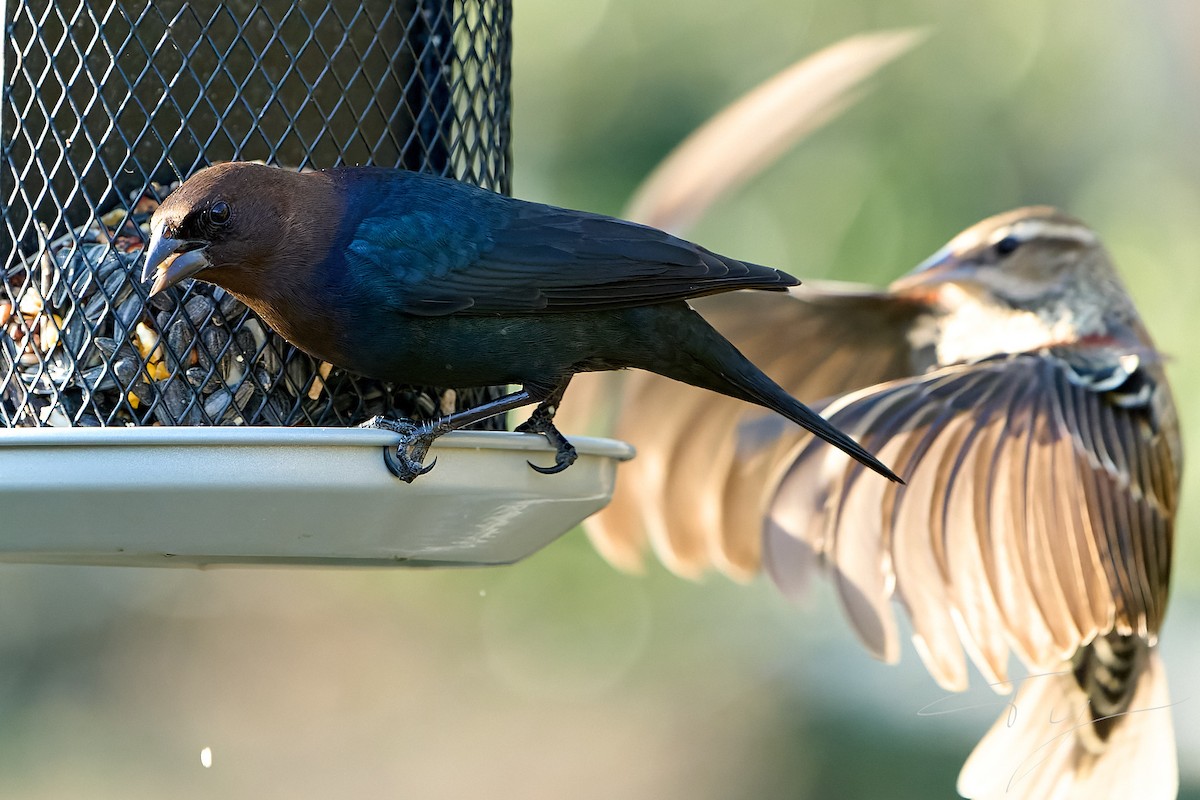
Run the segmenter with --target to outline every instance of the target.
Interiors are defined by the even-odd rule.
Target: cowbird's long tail
[[[843,451],[864,465],[893,481],[902,482],[891,470],[855,441],[808,407],[796,400],[744,356],[697,313],[688,307],[686,316],[672,320],[686,329],[681,336],[678,330],[669,339],[676,347],[683,341],[682,352],[663,354],[668,364],[657,364],[653,370],[668,377],[762,406],[779,414]]]

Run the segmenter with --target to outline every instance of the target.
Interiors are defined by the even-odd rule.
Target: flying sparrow
[[[769,309],[747,292],[695,305],[725,334],[800,400],[835,397],[821,406],[830,420],[894,467],[907,486],[867,480],[859,465],[731,402],[678,390],[651,376],[631,374],[624,396],[631,408],[670,397],[679,411],[649,439],[639,430],[640,459],[623,468],[614,502],[589,530],[600,550],[625,567],[636,564],[647,538],[670,568],[689,576],[712,566],[744,579],[763,567],[787,594],[801,594],[817,566],[830,573],[854,629],[869,651],[889,663],[899,659],[900,641],[891,602],[899,601],[912,621],[914,647],[939,685],[954,691],[966,689],[968,656],[997,692],[1020,691],[965,764],[957,786],[966,797],[1174,797],[1179,780],[1166,682],[1156,643],[1166,604],[1181,464],[1179,427],[1161,359],[1103,247],[1088,226],[1051,208],[1024,208],[979,222],[884,292],[834,285],[793,288],[791,302]],[[616,426],[621,437],[648,423],[625,413]],[[1009,654],[1024,662],[1030,677],[1009,680]]]

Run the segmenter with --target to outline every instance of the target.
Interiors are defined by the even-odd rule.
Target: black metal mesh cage
[[[493,394],[489,389],[458,392],[395,386],[351,375],[309,358],[278,337],[233,297],[212,286],[195,282],[150,299],[137,274],[150,214],[177,181],[210,162],[255,159],[299,169],[365,163],[430,171],[509,192],[510,1],[506,0],[301,0],[194,4],[178,0],[65,0],[34,2],[3,0],[2,122],[0,316],[0,421],[4,426],[194,424],[351,424],[377,413],[423,418],[471,405]]]

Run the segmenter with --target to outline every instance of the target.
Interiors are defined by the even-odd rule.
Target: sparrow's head
[[[146,248],[142,279],[156,275],[152,296],[190,276],[245,292],[261,281],[295,235],[298,207],[308,201],[309,190],[322,188],[305,176],[278,168],[249,163],[224,163],[203,169],[187,179],[157,208],[150,221],[151,239]]]
[[[918,267],[892,284],[891,290],[902,295],[919,296],[953,305],[961,297],[1048,316],[1066,309],[1077,311],[1084,306],[1121,312],[1132,311],[1131,303],[1097,235],[1081,221],[1045,206],[1023,208],[992,217],[966,229]]]

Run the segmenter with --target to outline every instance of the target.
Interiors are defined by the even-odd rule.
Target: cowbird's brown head
[[[151,239],[147,247],[142,276],[144,281],[156,273],[152,295],[193,276],[239,293],[252,294],[268,270],[281,262],[286,254],[308,244],[312,226],[310,220],[330,217],[334,210],[326,208],[323,214],[312,214],[314,207],[327,200],[328,183],[322,173],[302,174],[266,165],[234,162],[215,165],[193,174],[158,207],[151,220]]]

